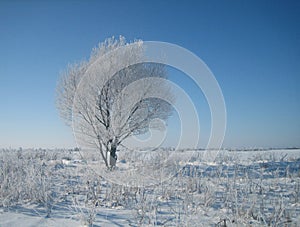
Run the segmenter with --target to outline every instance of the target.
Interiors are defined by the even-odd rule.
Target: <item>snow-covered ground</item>
[[[208,159],[204,151],[183,151],[177,152],[162,150],[155,153],[124,151],[120,151],[117,167],[114,171],[100,174],[95,167],[99,164],[93,156],[90,160],[83,160],[81,155],[78,151],[56,150],[38,150],[0,150],[0,226],[180,226],[239,226],[243,225],[260,226],[266,225],[273,226],[300,226],[300,149],[230,151],[225,150],[215,153],[214,160]],[[145,174],[157,179],[150,184],[143,180]],[[159,171],[173,176],[172,177],[158,176]],[[132,174],[125,173],[132,170]],[[132,182],[127,184],[123,182]]]

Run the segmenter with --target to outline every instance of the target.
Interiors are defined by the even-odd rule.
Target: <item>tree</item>
[[[167,74],[164,65],[155,63],[143,63],[144,55],[144,48],[142,40],[138,40],[128,44],[123,36],[118,39],[112,38],[107,39],[94,48],[89,59],[75,64],[68,65],[67,69],[62,73],[57,86],[57,107],[62,117],[68,125],[72,125],[78,141],[88,147],[97,150],[101,156],[107,168],[112,170],[115,165],[117,148],[121,143],[129,137],[133,135],[144,134],[149,128],[149,123],[158,118],[165,120],[171,115],[172,111],[171,104],[158,97],[169,97],[165,100],[171,100],[173,97],[170,89],[165,81]],[[158,124],[153,126],[159,128]],[[137,64],[131,64],[137,62]]]

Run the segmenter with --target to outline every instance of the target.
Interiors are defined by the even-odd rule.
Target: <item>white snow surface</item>
[[[82,160],[80,153],[75,151],[61,150],[4,150],[0,151],[0,226],[130,226],[265,226],[300,226],[300,149],[240,150],[236,151],[220,150],[214,160],[205,159],[204,151],[187,150],[174,153],[171,159],[178,165],[173,177],[166,179],[161,179],[160,184],[141,187],[129,185],[119,185],[96,173],[89,165],[94,160]],[[116,169],[108,174],[118,177],[118,171],[125,171],[135,165],[138,171],[141,164],[141,157],[128,155],[125,150],[120,151]],[[189,160],[179,159],[184,155],[188,156]],[[151,156],[147,156],[147,162],[151,161]],[[95,165],[100,163],[94,161]]]

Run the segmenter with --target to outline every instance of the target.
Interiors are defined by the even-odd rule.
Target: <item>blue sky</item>
[[[300,146],[300,63],[300,1],[127,1],[0,1],[0,147],[74,147],[74,142],[71,130],[61,121],[55,108],[55,89],[59,74],[68,63],[87,58],[92,48],[107,37],[122,35],[131,40],[138,38],[148,41],[152,40],[169,42],[183,46],[198,55],[212,70],[222,89],[226,103],[228,117],[226,137],[224,143],[224,147],[285,147]],[[193,84],[177,72],[170,76],[176,82],[180,82],[188,91],[193,91]],[[205,130],[209,130],[207,116],[207,109],[202,119]],[[196,94],[190,92],[193,99],[197,102]],[[196,104],[200,113],[203,104]],[[206,104],[202,99],[199,103]]]

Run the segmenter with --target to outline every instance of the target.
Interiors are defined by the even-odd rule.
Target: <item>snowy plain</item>
[[[96,173],[90,164],[99,162],[94,156],[85,161],[81,154],[85,151],[32,149],[24,150],[1,149],[0,154],[0,226],[300,226],[300,149],[236,150],[221,150],[212,161],[203,157],[204,151],[200,150],[193,151],[187,150],[178,151],[172,158],[175,169],[167,162],[164,170],[170,170],[171,177],[161,179],[155,184],[125,184],[133,175],[124,175],[123,173],[134,168],[136,173],[144,170],[143,174],[147,174],[147,168],[139,169],[152,161],[150,166],[156,166],[157,160],[145,152],[120,150],[116,170],[103,175]],[[173,150],[159,150],[156,154],[162,159],[171,155]],[[120,185],[106,176],[123,178]],[[149,170],[149,175],[153,174],[153,170]],[[185,161],[183,157],[189,157]],[[136,177],[134,181],[140,180]]]

